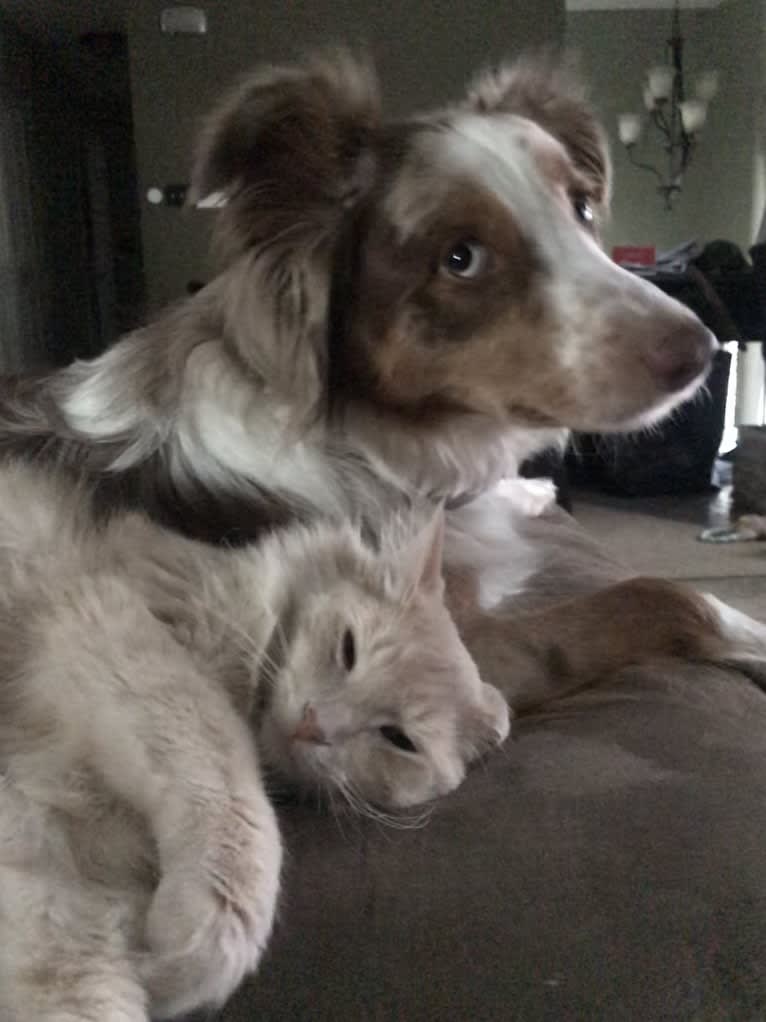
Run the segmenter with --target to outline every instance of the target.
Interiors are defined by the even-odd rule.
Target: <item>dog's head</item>
[[[502,422],[593,430],[630,429],[658,418],[697,388],[709,366],[715,341],[691,312],[607,259],[598,242],[598,223],[609,201],[610,167],[603,131],[572,77],[546,60],[526,60],[480,77],[462,102],[400,123],[386,123],[380,116],[377,89],[369,66],[340,55],[254,75],[222,104],[203,134],[192,184],[195,196],[221,190],[229,199],[219,218],[231,282],[228,315],[241,352],[275,386],[295,395],[297,381],[338,401],[351,394],[418,418],[465,412],[484,413]]]

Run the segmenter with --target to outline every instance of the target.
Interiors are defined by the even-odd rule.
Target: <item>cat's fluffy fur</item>
[[[0,1020],[11,1021],[146,1022],[149,1010],[164,1017],[222,1001],[257,963],[270,934],[279,886],[281,848],[277,821],[261,780],[262,763],[305,786],[396,811],[445,793],[462,781],[468,762],[508,733],[508,707],[498,691],[482,683],[442,602],[439,516],[418,527],[401,520],[383,533],[379,550],[371,550],[353,527],[321,524],[274,534],[257,548],[218,549],[165,532],[140,513],[118,514],[107,523],[93,524],[87,492],[21,465],[0,469],[0,811]]]

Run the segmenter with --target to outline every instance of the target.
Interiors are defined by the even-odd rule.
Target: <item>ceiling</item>
[[[93,31],[120,30],[124,25],[129,0],[0,0],[0,8],[8,13],[18,25],[31,34],[61,43],[71,42],[84,32]],[[673,7],[673,0],[566,0],[567,10],[610,10],[668,8]],[[683,8],[710,8],[719,6],[724,0],[680,0]],[[204,0],[197,1],[204,7]]]

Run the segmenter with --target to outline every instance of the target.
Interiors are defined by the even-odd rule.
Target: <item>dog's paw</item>
[[[729,605],[709,593],[701,594],[715,615],[721,637],[735,655],[747,658],[766,660],[766,625]]]
[[[513,511],[525,517],[538,517],[555,505],[557,493],[553,480],[549,478],[539,478],[529,479],[521,477],[502,479],[497,488],[499,493],[511,502]]]
[[[142,978],[150,995],[153,1017],[170,1018],[202,1008],[219,1006],[233,993],[245,977],[256,969],[272,930],[279,886],[281,847],[275,822],[273,827],[259,828],[257,835],[226,835],[219,854],[214,848],[197,863],[184,862],[165,871],[150,905],[146,925],[146,939],[149,950],[142,967]]]
[[[739,517],[736,524],[737,530],[752,533],[753,537],[758,539],[762,539],[766,538],[766,515],[747,514]]]

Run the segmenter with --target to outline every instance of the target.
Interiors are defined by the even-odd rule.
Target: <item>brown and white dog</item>
[[[628,430],[650,423],[696,391],[708,369],[715,341],[690,311],[610,262],[599,246],[596,226],[609,194],[609,163],[602,130],[572,81],[548,65],[527,61],[479,78],[462,102],[397,124],[382,120],[375,80],[368,66],[340,53],[302,66],[263,70],[246,79],[212,115],[200,140],[193,177],[194,196],[221,191],[229,200],[217,215],[223,271],[212,283],[152,325],[127,337],[96,361],[76,364],[44,381],[25,381],[18,399],[0,409],[5,444],[36,445],[95,476],[188,531],[219,536],[233,529],[252,531],[253,511],[265,498],[267,518],[278,509],[347,514],[381,499],[381,488],[453,499],[485,490],[531,452],[559,439],[561,429]]]
[[[210,117],[199,143],[192,181],[193,199],[220,191],[227,201],[217,215],[222,271],[206,288],[91,362],[80,362],[43,380],[21,380],[0,407],[0,451],[52,459],[92,478],[105,501],[142,505],[162,521],[193,535],[213,540],[246,538],[293,515],[377,515],[382,507],[420,496],[457,503],[514,474],[522,458],[561,439],[565,430],[631,430],[655,421],[695,392],[707,373],[716,342],[690,311],[608,260],[598,244],[598,222],[609,199],[609,162],[602,130],[576,82],[546,61],[525,60],[479,78],[459,103],[393,124],[384,120],[371,67],[343,52],[247,76]]]

